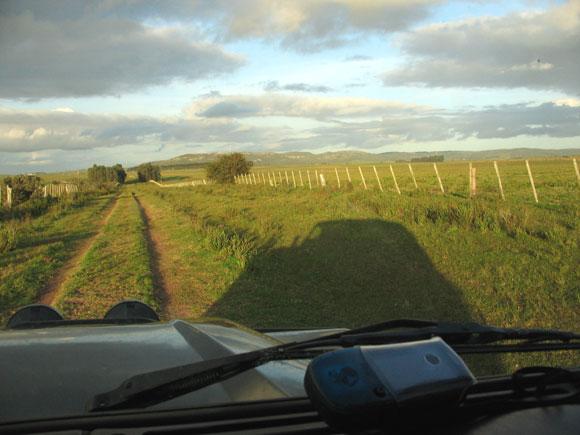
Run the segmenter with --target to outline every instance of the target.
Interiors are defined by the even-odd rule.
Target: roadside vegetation
[[[43,199],[40,203],[29,201],[13,209],[9,217],[0,221],[0,322],[4,323],[13,310],[24,305],[32,303],[39,299],[46,284],[73,254],[79,243],[88,238],[96,231],[99,220],[113,199],[113,193],[106,194],[79,194],[58,201],[47,201]],[[17,208],[27,206],[23,209]]]

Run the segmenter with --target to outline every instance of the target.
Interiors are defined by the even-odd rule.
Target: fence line
[[[295,188],[305,187],[308,181],[308,189],[311,190],[315,187],[330,187],[341,189],[346,179],[351,184],[353,180],[348,166],[344,166],[343,180],[340,167],[326,166],[322,168],[313,168],[313,181],[309,169],[305,169],[306,180],[303,176],[302,169],[286,169],[273,172],[267,171],[251,173],[235,180],[239,182],[245,180],[245,184],[260,184],[260,176],[263,184],[266,185],[266,175],[268,175],[268,182],[271,186],[284,185]],[[494,192],[498,193],[502,200],[506,200],[504,185],[497,161],[488,161],[490,168],[484,170],[480,167],[479,172],[472,162],[468,162],[468,196],[474,199],[477,195],[477,173],[480,172],[480,189],[485,186],[489,188],[490,177],[496,177],[497,188],[491,188]],[[380,165],[366,165],[356,166],[360,175],[361,186],[366,190],[376,189],[386,193],[384,183],[388,175],[380,175],[381,168],[389,167],[390,174],[393,180],[394,189],[400,196],[402,193],[393,164],[384,164]],[[432,162],[438,188],[442,194],[446,193],[446,187],[452,192],[460,192],[457,187],[462,178],[456,171],[459,165],[446,166],[448,171],[450,166],[454,168],[453,176],[445,186],[437,163]],[[539,203],[539,199],[534,178],[529,160],[524,160],[535,203]],[[404,190],[408,191],[413,188],[418,191],[418,182],[414,166],[410,163],[406,163],[413,184]],[[377,184],[376,186],[367,183],[366,176],[362,166],[373,169]],[[580,172],[578,168],[577,158],[570,158],[573,165],[575,178],[580,185]],[[424,168],[421,173],[423,177],[427,177]],[[483,193],[489,193],[484,188]],[[511,183],[510,177],[507,183]]]

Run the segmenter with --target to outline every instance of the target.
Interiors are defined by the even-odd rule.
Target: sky
[[[563,1],[325,0],[53,0],[0,0],[0,173],[55,171],[85,168],[95,163],[132,165],[189,153],[245,151],[324,151],[359,150],[371,152],[404,151],[477,150],[523,147],[556,148],[580,147],[580,0]]]

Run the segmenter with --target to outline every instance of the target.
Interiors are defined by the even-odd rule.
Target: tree
[[[160,167],[156,165],[152,165],[151,163],[141,164],[137,169],[137,174],[139,182],[146,182],[152,180],[157,181],[161,181],[161,174]]]
[[[30,199],[31,197],[40,195],[41,180],[40,177],[32,175],[18,175],[4,178],[4,184],[12,188],[12,204],[17,205]]]
[[[100,184],[100,183],[115,182],[122,184],[125,182],[127,175],[121,164],[117,164],[112,167],[108,167],[94,164],[91,168],[88,169],[88,179],[90,182]]]
[[[253,165],[253,162],[247,160],[242,153],[233,153],[231,154],[224,155],[208,165],[206,169],[208,178],[218,183],[226,184],[229,183],[234,183],[235,177],[241,175],[249,173],[250,169]]]

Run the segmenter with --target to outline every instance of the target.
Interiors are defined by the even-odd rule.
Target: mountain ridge
[[[500,149],[477,151],[444,151],[430,152],[426,151],[416,152],[396,152],[370,153],[362,151],[339,151],[316,154],[309,152],[241,152],[258,166],[271,166],[303,164],[356,163],[374,163],[404,161],[412,161],[412,159],[423,158],[434,156],[443,156],[445,161],[464,160],[504,160],[553,157],[568,157],[580,155],[580,148],[554,149],[520,148]],[[169,159],[150,162],[165,168],[176,168],[201,167],[221,156],[229,153],[193,153],[180,155]]]

